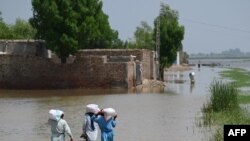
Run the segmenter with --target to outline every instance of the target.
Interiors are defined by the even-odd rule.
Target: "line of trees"
[[[66,63],[66,59],[70,54],[74,54],[77,50],[82,49],[105,48],[134,48],[155,50],[156,30],[157,21],[159,22],[160,38],[160,52],[159,56],[160,68],[160,77],[163,81],[164,72],[164,68],[170,66],[175,60],[177,51],[182,49],[182,41],[184,38],[184,26],[181,26],[178,21],[179,15],[177,11],[171,9],[169,5],[161,3],[161,7],[159,15],[154,19],[154,27],[149,26],[146,22],[142,21],[140,26],[137,27],[134,33],[134,39],[132,40],[123,42],[118,36],[118,31],[112,29],[108,20],[108,15],[105,14],[102,9],[103,4],[101,0],[32,0],[33,17],[29,19],[29,22],[17,18],[15,25],[8,25],[4,23],[0,12],[0,39],[28,39],[32,38],[45,40],[46,46],[60,57],[62,63]]]
[[[31,26],[29,22],[26,21],[19,18],[17,18],[15,24],[6,24],[3,20],[2,16],[1,15],[1,10],[0,12],[0,39],[34,39],[36,32],[36,30]]]
[[[250,52],[243,52],[238,48],[234,48],[236,49],[229,49],[221,52],[213,53],[215,52],[207,53],[194,53],[190,54],[190,57],[188,58],[194,59],[205,58],[203,59],[208,58],[249,58],[250,56]]]

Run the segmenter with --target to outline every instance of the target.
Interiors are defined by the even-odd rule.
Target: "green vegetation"
[[[169,67],[176,59],[176,57],[177,51],[182,49],[182,41],[184,38],[184,30],[185,32],[184,26],[179,25],[179,24],[178,20],[179,16],[177,11],[171,9],[169,5],[162,3],[161,2],[161,7],[160,11],[159,16],[156,17],[154,21],[154,26],[153,30],[146,22],[141,22],[141,26],[137,27],[135,32],[134,33],[134,40],[133,40],[129,42],[125,42],[125,46],[129,48],[135,48],[155,50],[157,28],[158,30],[160,39],[159,47],[160,55],[159,53],[160,71],[160,79],[163,80],[164,72],[164,68]]]
[[[240,88],[241,87],[249,87],[250,81],[250,72],[246,70],[238,68],[236,68],[227,70],[221,72],[221,76],[223,77],[231,80],[235,83],[236,87]],[[247,94],[240,92],[239,96],[238,94],[238,99],[239,103],[244,104],[250,103],[250,94],[247,93]]]
[[[2,14],[0,10],[0,22],[3,22]]]
[[[159,58],[160,66],[160,79],[163,80],[164,72],[164,68],[169,67],[175,61],[177,52],[179,50],[182,48],[182,41],[184,38],[184,26],[179,25],[178,18],[179,16],[177,11],[171,9],[170,6],[162,3],[159,16],[155,19],[154,24],[155,25],[154,32],[156,36],[157,30],[157,24],[159,24],[160,36],[160,54]]]
[[[111,29],[108,21],[108,17],[102,10],[102,0],[64,0],[32,0],[33,12],[33,16],[30,20],[31,25],[37,30],[37,38],[45,40],[47,47],[56,53],[61,59],[61,63],[66,63],[66,59],[70,54],[74,54],[78,49],[89,48],[113,48],[121,44],[121,42],[118,38],[118,32]]]
[[[176,60],[176,52],[182,49],[182,41],[184,38],[184,26],[181,26],[178,21],[179,16],[177,11],[171,9],[169,5],[161,3],[161,7],[159,15],[154,19],[154,28],[150,27],[146,22],[141,22],[141,25],[137,27],[134,33],[134,40],[124,42],[118,38],[118,32],[112,29],[108,20],[108,15],[105,14],[102,9],[103,4],[102,0],[59,0],[32,0],[33,17],[29,19],[29,23],[25,21],[18,19],[13,27],[4,23],[0,12],[0,39],[28,39],[33,38],[45,40],[46,46],[60,57],[62,63],[66,63],[66,58],[70,55],[75,53],[80,49],[111,48],[134,48],[155,50],[156,31],[159,31],[159,47],[160,53],[158,57],[160,65],[160,79],[163,80],[164,68],[168,67]]]
[[[11,25],[6,24],[1,16],[1,11],[0,13],[0,39],[33,39],[35,37],[36,31],[30,24],[30,23],[24,20],[17,18],[15,24]]]
[[[223,125],[228,124],[250,124],[250,113],[245,110],[244,108],[240,108],[239,104],[249,104],[250,102],[250,95],[247,94],[242,96],[238,88],[241,87],[248,87],[249,85],[249,81],[250,77],[249,72],[246,71],[242,69],[231,69],[222,72],[221,75],[225,78],[232,80],[234,82],[228,82],[214,81],[211,85],[210,90],[211,94],[210,101],[206,104],[204,105],[202,109],[203,113],[203,124],[201,125],[210,126],[217,126],[216,131],[213,136],[210,140],[213,141],[223,141]]]
[[[250,96],[248,95],[239,95],[238,98],[239,103],[244,104],[249,104],[250,102]]]
[[[237,102],[238,91],[234,84],[232,83],[224,83],[221,81],[214,81],[211,85],[210,89],[210,93],[212,94],[210,98],[210,102],[205,106],[203,110],[206,112],[209,111],[219,112],[222,111],[226,111],[238,108],[238,100]]]
[[[136,27],[136,31],[134,33],[134,37],[135,41],[130,41],[129,45],[128,43],[128,48],[132,48],[145,49],[154,50],[155,44],[155,42],[153,36],[154,36],[152,27],[148,25],[148,23],[144,21],[142,21],[140,26],[138,26]]]
[[[222,111],[218,112],[204,112],[203,115],[203,121],[202,125],[203,125],[215,128],[215,132],[214,133],[209,139],[209,141],[223,141],[223,126],[226,124],[235,125],[246,124],[250,124],[250,119],[249,114],[248,114],[242,109],[238,108],[238,109]]]
[[[36,32],[36,31],[30,24],[30,23],[24,20],[17,18],[15,24],[16,25],[12,25],[11,28],[14,39],[34,39]]]
[[[244,52],[239,49],[240,48],[234,48],[236,49],[231,49],[225,50],[219,53],[213,53],[215,52],[207,53],[196,53],[198,54],[191,53],[189,57],[191,58],[189,59],[200,59],[205,58],[203,59],[208,58],[215,58],[219,59],[223,58],[227,59],[226,58],[232,59],[233,58],[249,58],[250,56],[250,52]]]
[[[234,81],[237,87],[241,87],[248,86],[250,85],[250,72],[247,71],[243,69],[238,68],[234,68],[234,69],[227,70],[222,72],[221,75],[222,76],[229,79]]]

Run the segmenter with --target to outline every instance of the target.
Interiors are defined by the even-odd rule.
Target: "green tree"
[[[79,31],[78,39],[79,41],[79,48],[89,48],[87,49],[96,48],[117,48],[119,44],[120,46],[121,40],[118,39],[118,32],[112,29],[111,28],[108,20],[108,16],[102,11],[102,8],[103,4],[101,0],[80,0],[79,2],[78,0],[75,10],[82,15],[78,21]]]
[[[8,25],[3,22],[0,22],[0,39],[34,39],[36,32],[36,30],[31,26],[29,22],[19,19],[17,19],[15,24],[13,25]]]
[[[135,38],[131,39],[133,38],[128,38],[130,39],[126,40],[124,44],[125,48],[134,49],[136,49],[137,48]]]
[[[134,32],[135,44],[136,48],[141,48],[145,49],[154,50],[154,47],[155,43],[153,38],[154,32],[152,28],[153,27],[151,27],[146,23],[148,22],[142,21],[141,24],[141,26],[136,27],[136,31]]]
[[[0,39],[7,39],[11,37],[13,35],[9,34],[10,32],[10,31],[8,27],[5,23],[0,21]]]
[[[9,25],[5,23],[4,23],[3,19],[1,15],[1,10],[0,13],[0,39],[33,39],[35,35],[36,31],[30,24],[30,23],[24,20],[20,19],[21,18],[16,19],[16,21],[14,25]]]
[[[112,44],[111,48],[117,48],[115,49],[120,48],[126,48],[126,43],[120,39],[118,38],[118,34],[113,40],[112,38],[113,42],[112,40]]]
[[[30,24],[30,23],[24,20],[17,18],[15,24],[11,26],[10,27],[14,38],[17,39],[34,39],[36,32],[36,31]]]
[[[160,36],[160,47],[159,51],[160,51],[159,61],[160,65],[159,67],[160,75],[160,79],[163,80],[164,78],[164,70],[165,68],[170,66],[175,61],[177,52],[179,50],[182,48],[182,41],[184,38],[184,30],[185,32],[184,26],[179,25],[178,20],[178,12],[174,10],[171,9],[169,5],[165,4],[164,5],[162,2],[159,16],[155,19],[154,24],[155,25],[154,32],[156,34],[157,27],[157,23],[161,23],[159,24]]]
[[[3,20],[1,10],[0,13],[0,39],[6,39],[13,38],[13,36],[8,25],[5,24]]]
[[[2,13],[0,10],[0,23],[3,22]]]
[[[79,30],[77,26],[78,18],[81,16],[80,13],[75,12],[74,8],[76,5],[75,1],[76,2],[78,0],[72,1],[74,0],[32,0],[33,12],[33,16],[30,20],[31,25],[37,30],[37,34],[36,37],[40,39],[44,39],[48,48],[55,52],[61,59],[61,63],[66,63],[66,58],[71,54],[75,53],[77,49],[78,44],[77,37],[78,30]]]
[[[118,37],[118,32],[111,29],[108,21],[108,17],[102,10],[102,0],[32,0],[33,12],[33,16],[30,20],[31,25],[37,29],[37,38],[45,40],[47,47],[53,51],[61,58],[61,62],[65,63],[67,58],[70,54],[74,54],[78,49],[91,48],[111,48],[117,46],[119,42]]]

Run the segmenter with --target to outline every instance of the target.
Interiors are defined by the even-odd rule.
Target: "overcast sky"
[[[185,34],[183,42],[184,51],[188,53],[200,53],[220,52],[225,50],[238,48],[244,52],[250,52],[250,0],[162,0],[163,3],[169,4],[171,8],[179,12],[179,23],[185,27]],[[120,38],[123,40],[128,40],[129,38],[133,38],[133,34],[137,26],[139,26],[141,21],[146,21],[149,25],[153,26],[153,22],[155,18],[159,13],[161,0],[103,0],[103,9],[106,14],[109,15],[109,21],[113,29],[118,30]],[[10,24],[15,22],[16,17],[27,20],[32,16],[31,0],[0,0],[0,11],[2,12],[2,16],[5,22]]]

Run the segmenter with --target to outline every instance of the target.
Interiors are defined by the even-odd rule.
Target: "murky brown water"
[[[115,130],[115,141],[158,141],[162,140],[175,141],[197,141],[206,140],[206,136],[200,128],[196,127],[196,118],[201,115],[200,111],[203,104],[208,99],[208,86],[216,75],[218,69],[212,68],[201,68],[200,71],[194,68],[196,80],[195,85],[191,87],[188,77],[188,72],[179,72],[179,74],[166,75],[172,79],[182,79],[186,81],[182,84],[176,84],[168,83],[164,92],[158,93],[154,92],[142,93],[133,93],[123,90],[43,90],[39,91],[21,90],[0,90],[0,141],[43,141],[50,140],[50,128],[47,124],[48,115],[48,111],[53,108],[61,108],[65,113],[65,118],[71,128],[76,141],[82,140],[80,138],[84,108],[88,103],[96,103],[102,108],[107,107],[111,107],[115,108],[118,114],[117,123]]]

